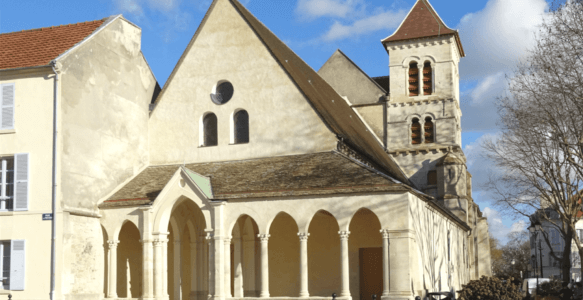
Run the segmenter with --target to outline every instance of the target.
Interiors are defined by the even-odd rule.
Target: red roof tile
[[[447,27],[443,21],[428,2],[427,0],[418,0],[405,19],[394,34],[381,41],[384,43],[389,42],[405,40],[446,35],[455,35],[462,56],[465,56],[457,31]]]
[[[48,27],[23,31],[0,34],[0,70],[7,69],[47,65],[49,62],[68,50],[88,36],[104,23],[105,19],[93,21],[66,25]]]

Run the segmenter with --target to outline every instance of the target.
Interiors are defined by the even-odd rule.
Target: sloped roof
[[[459,36],[458,32],[448,27],[439,16],[428,1],[429,0],[418,0],[399,27],[397,29],[392,35],[382,40],[383,44],[390,42],[413,39],[438,36],[447,35],[454,35],[456,39],[461,55],[463,58],[465,55]]]
[[[390,76],[381,76],[379,77],[373,77],[372,80],[373,80],[386,91],[388,92],[386,93],[390,93]]]
[[[393,179],[360,164],[335,151],[319,153],[265,158],[237,161],[185,164],[184,168],[201,176],[210,178],[213,199],[221,200],[248,198],[318,195],[324,195],[344,193],[381,192],[402,192],[410,190],[405,186]],[[145,204],[155,199],[181,165],[165,165],[148,167],[103,203],[100,207],[115,206],[122,202]]]
[[[82,41],[104,23],[106,19],[66,25],[48,27],[0,34],[0,70],[7,69],[41,66],[47,65],[54,59],[71,48],[78,43]]]
[[[339,138],[362,154],[368,156],[392,176],[405,183],[410,184],[406,176],[394,160],[384,150],[382,146],[352,109],[333,88],[262,23],[258,20],[240,3],[236,0],[229,0],[235,7],[287,73],[306,97],[312,106],[326,124]]]

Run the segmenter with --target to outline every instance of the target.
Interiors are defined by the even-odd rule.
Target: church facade
[[[371,78],[339,50],[316,72],[236,0],[215,0],[163,88],[159,87],[140,50],[140,29],[122,16],[45,30],[0,35],[1,43],[21,44],[23,34],[77,36],[73,44],[60,43],[61,51],[37,61],[0,62],[0,83],[3,89],[0,149],[2,193],[0,197],[0,247],[3,259],[0,295],[12,293],[16,299],[45,299],[50,289],[50,222],[41,220],[41,214],[50,212],[50,192],[55,190],[56,252],[55,299],[212,299],[241,298],[332,299],[370,299],[374,294],[383,299],[413,299],[431,292],[458,290],[470,280],[491,275],[488,226],[471,194],[471,179],[461,147],[458,64],[465,55],[458,33],[446,26],[427,0],[418,0],[396,32],[381,42],[389,55],[390,76]],[[52,103],[58,108],[53,118]]]

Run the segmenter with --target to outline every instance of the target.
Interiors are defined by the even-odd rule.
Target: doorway
[[[373,294],[377,295],[377,300],[381,299],[383,288],[383,277],[382,254],[382,246],[377,248],[360,248],[359,250],[360,282],[360,300],[372,300],[372,296]]]

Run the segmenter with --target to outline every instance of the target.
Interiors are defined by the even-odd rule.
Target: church
[[[371,78],[339,49],[316,72],[237,0],[214,0],[166,83],[161,89],[141,50],[141,28],[119,15],[95,21],[0,34],[0,80],[2,112],[0,120],[0,299],[11,293],[15,299],[64,299],[71,300],[130,299],[190,300],[259,299],[354,299],[411,300],[435,292],[459,291],[468,281],[491,275],[488,223],[472,198],[471,178],[462,149],[459,80],[459,62],[465,55],[458,32],[446,26],[428,0],[418,0],[398,28],[379,43],[388,53],[388,76]]]

